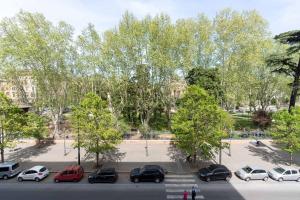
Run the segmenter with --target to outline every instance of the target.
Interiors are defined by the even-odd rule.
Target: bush
[[[252,118],[253,123],[259,127],[259,128],[263,130],[270,126],[272,121],[270,113],[267,112],[262,110],[257,110],[259,111],[254,112]]]

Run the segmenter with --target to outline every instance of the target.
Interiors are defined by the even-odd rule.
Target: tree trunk
[[[290,167],[292,165],[293,159],[293,154],[294,153],[290,152]]]
[[[291,112],[291,110],[294,106],[295,107],[297,97],[300,84],[299,85],[300,71],[300,56],[299,58],[298,65],[296,71],[295,70],[294,80],[292,86],[292,90],[290,98],[289,108],[289,112]]]
[[[4,156],[4,134],[3,123],[1,123],[1,136],[0,140],[1,148],[0,149],[1,153],[0,151],[1,155],[1,162],[4,162],[5,161]]]
[[[167,126],[170,131],[171,128],[171,107],[169,106],[167,106],[166,112],[167,122]]]
[[[4,147],[1,147],[1,162],[3,163],[5,161],[4,156]]]
[[[196,163],[197,155],[195,151],[193,155],[193,159],[194,165]]]
[[[222,148],[220,146],[219,151],[219,164],[222,164]]]
[[[96,152],[96,167],[99,167],[99,152]]]

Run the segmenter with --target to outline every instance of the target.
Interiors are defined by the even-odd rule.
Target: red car
[[[66,167],[63,171],[56,174],[54,178],[54,182],[58,183],[59,182],[76,182],[80,181],[83,177],[84,175],[84,171],[82,167],[78,165],[74,166],[70,166]]]

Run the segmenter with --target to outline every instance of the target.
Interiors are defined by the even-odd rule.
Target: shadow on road
[[[281,146],[278,144],[274,142],[273,142],[269,145],[267,145],[262,142],[261,141],[262,144],[258,146],[257,146],[253,144],[249,144],[247,147],[248,150],[253,153],[253,156],[257,156],[261,158],[263,160],[271,163],[277,165],[289,165],[289,155],[288,153],[281,150]],[[295,154],[293,164],[300,166],[300,156]]]

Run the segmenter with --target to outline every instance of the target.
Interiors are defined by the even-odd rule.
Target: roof
[[[43,166],[35,166],[31,168],[28,170],[33,170],[38,171],[43,168],[45,167]]]
[[[0,163],[0,166],[8,166],[13,165],[18,163],[16,162],[3,162],[5,163]]]
[[[103,172],[115,172],[115,168],[101,168],[100,171]]]
[[[77,170],[81,168],[83,168],[79,165],[71,165],[73,166],[69,166],[65,167],[65,170]]]

